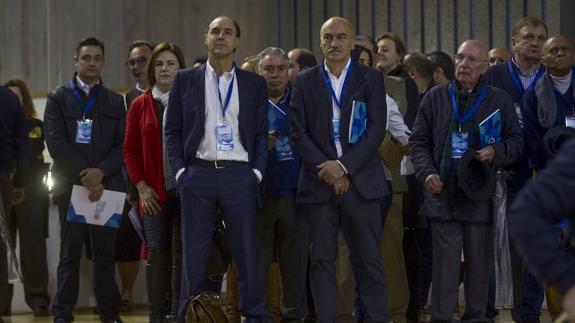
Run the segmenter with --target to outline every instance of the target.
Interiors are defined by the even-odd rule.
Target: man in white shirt
[[[240,29],[236,22],[227,17],[218,17],[209,24],[205,36],[205,44],[208,50],[208,60],[206,64],[177,74],[173,83],[165,123],[168,155],[172,169],[176,171],[176,179],[181,199],[183,256],[182,263],[182,287],[180,297],[179,320],[183,319],[188,299],[204,291],[202,284],[210,251],[214,225],[218,208],[224,220],[227,236],[238,277],[240,313],[249,321],[262,321],[264,314],[264,298],[260,290],[256,265],[256,249],[255,220],[258,185],[265,173],[267,158],[267,93],[264,79],[252,73],[238,69],[233,60],[233,54],[239,43]]]

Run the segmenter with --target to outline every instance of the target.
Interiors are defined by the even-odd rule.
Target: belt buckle
[[[214,165],[216,169],[221,169],[226,167],[223,166],[219,166],[218,164],[218,160],[214,160]]]

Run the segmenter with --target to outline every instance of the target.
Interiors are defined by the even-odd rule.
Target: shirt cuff
[[[252,169],[253,171],[256,175],[258,179],[258,183],[262,181],[262,176],[261,172],[257,169]]]
[[[346,175],[349,174],[349,173],[345,166],[338,160],[336,160],[341,167],[344,171],[344,172]]]
[[[181,168],[177,173],[176,172],[175,179],[177,183],[180,176],[185,170],[185,168]]]

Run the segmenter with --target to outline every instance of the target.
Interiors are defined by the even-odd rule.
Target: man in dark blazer
[[[376,153],[384,138],[386,125],[386,101],[383,77],[377,70],[351,62],[350,58],[353,41],[352,26],[347,20],[334,16],[323,24],[319,43],[326,60],[319,65],[300,74],[295,78],[290,106],[291,139],[296,152],[300,155],[303,163],[298,185],[297,200],[305,204],[310,228],[310,278],[318,319],[323,322],[336,322],[336,287],[335,264],[337,253],[337,236],[340,229],[344,232],[357,275],[366,321],[389,321],[385,276],[380,255],[380,246],[383,226],[379,203],[380,199],[389,194],[383,169]],[[353,110],[361,110],[363,105],[366,111],[366,124],[364,133],[350,143],[350,120]]]
[[[240,27],[229,17],[219,17],[210,22],[205,35],[205,44],[208,50],[208,62],[204,65],[177,73],[172,86],[165,126],[168,154],[172,168],[175,172],[181,198],[183,255],[182,264],[182,283],[179,319],[183,319],[188,298],[201,293],[217,213],[219,209],[224,220],[232,256],[237,269],[241,314],[250,321],[262,321],[264,313],[264,298],[261,292],[256,271],[256,248],[255,225],[257,186],[262,179],[267,163],[267,99],[266,84],[263,78],[255,74],[238,69],[233,61],[233,54],[239,42]]]

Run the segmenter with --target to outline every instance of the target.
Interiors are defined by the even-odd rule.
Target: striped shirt
[[[528,89],[531,85],[536,79],[538,71],[539,71],[540,66],[539,64],[535,70],[529,75],[525,75],[517,63],[514,57],[512,57],[511,60],[516,69],[518,73],[519,78],[522,84],[524,89]]]

